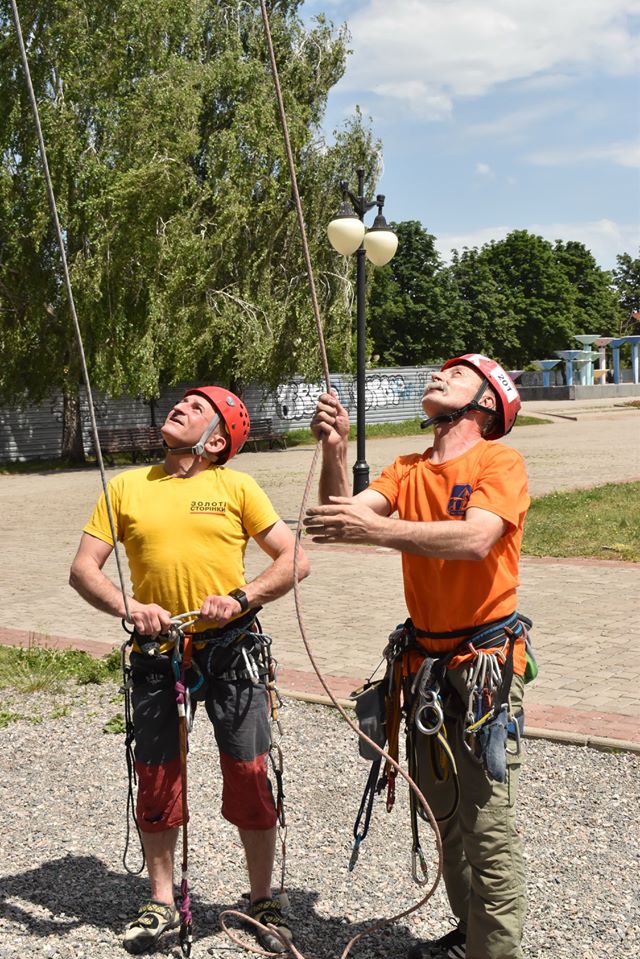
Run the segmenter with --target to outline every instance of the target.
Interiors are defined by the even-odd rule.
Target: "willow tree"
[[[291,373],[317,372],[317,352],[308,346],[314,325],[258,4],[184,0],[22,0],[20,10],[71,271],[75,299],[94,385],[111,394],[157,395],[161,384],[202,376],[221,382],[274,381]],[[6,402],[36,401],[61,388],[65,399],[64,454],[81,458],[78,409],[79,365],[28,104],[7,0],[0,0],[0,342],[4,361],[0,373],[0,399]],[[346,35],[321,18],[306,27],[298,16],[299,2],[271,2],[271,23],[331,357],[337,367],[349,363],[351,336],[349,303],[344,294],[346,263],[338,267],[324,240],[324,226],[337,206],[336,182],[358,164],[364,164],[375,180],[378,148],[358,114],[327,145],[320,131],[329,92],[345,70]]]

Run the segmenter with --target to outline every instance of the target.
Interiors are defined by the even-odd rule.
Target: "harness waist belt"
[[[199,632],[189,633],[192,637],[194,643],[214,641],[223,637],[232,630],[239,630],[244,631],[252,624],[261,608],[256,608],[248,611],[242,615],[221,627],[209,629]]]
[[[191,639],[194,644],[214,643],[220,640],[226,640],[225,645],[231,643],[239,635],[248,631],[261,608],[261,606],[247,612],[221,627],[205,630],[200,632],[186,633]],[[149,654],[153,654],[153,648],[161,648],[164,653],[173,647],[173,642],[169,640],[167,636],[163,635],[156,637],[140,634],[135,629],[131,634],[135,651]]]
[[[470,627],[448,632],[432,632],[423,630],[413,626],[413,630],[416,637],[437,640],[461,638],[461,645],[471,643],[477,648],[488,648],[493,640],[502,636],[505,628],[513,630],[518,636],[522,628],[519,624],[521,617],[517,611],[509,616],[478,626]]]

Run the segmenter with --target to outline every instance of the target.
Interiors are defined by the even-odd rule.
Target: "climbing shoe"
[[[466,959],[466,929],[459,926],[437,940],[433,940],[411,947],[406,959]]]
[[[247,914],[253,919],[265,926],[270,925],[277,929],[280,934],[290,943],[293,939],[293,933],[283,914],[281,904],[278,899],[262,899],[250,904]],[[251,925],[251,929],[261,946],[268,951],[282,953],[287,951],[281,940],[273,933],[267,930],[263,930]]]
[[[140,954],[152,948],[164,932],[180,925],[180,916],[178,911],[174,906],[161,903],[152,900],[140,907],[137,918],[127,925],[123,941],[124,950],[132,954]]]

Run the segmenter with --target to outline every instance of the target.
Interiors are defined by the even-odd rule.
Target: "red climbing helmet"
[[[498,415],[494,417],[493,427],[484,435],[486,439],[498,439],[508,433],[512,429],[521,406],[521,399],[514,382],[504,369],[495,361],[481,354],[471,353],[450,359],[444,363],[440,369],[444,370],[452,366],[462,363],[472,367],[486,380],[493,389],[499,401]]]
[[[250,418],[245,405],[237,396],[224,388],[212,386],[192,387],[184,392],[183,399],[189,395],[194,394],[202,395],[212,403],[223,421],[229,437],[229,444],[222,454],[218,458],[217,463],[222,464],[226,462],[239,452],[249,436],[250,428]]]

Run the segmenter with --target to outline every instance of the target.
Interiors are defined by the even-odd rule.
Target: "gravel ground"
[[[26,718],[1,728],[0,847],[2,858],[0,929],[0,959],[109,959],[124,956],[120,943],[122,928],[148,890],[144,879],[126,875],[121,862],[124,842],[125,774],[122,736],[103,734],[103,725],[122,710],[116,686],[69,688],[57,697],[4,691],[3,712],[20,711]],[[520,821],[526,837],[530,901],[525,944],[527,959],[592,959],[636,957],[640,954],[640,898],[636,887],[640,863],[639,757],[529,740],[521,793]],[[298,946],[308,959],[334,959],[351,936],[372,918],[397,912],[421,898],[409,875],[410,836],[405,791],[401,783],[395,810],[388,817],[380,801],[356,871],[347,872],[352,824],[368,768],[341,717],[328,708],[288,701],[283,711],[286,787],[288,806],[288,886]],[[200,714],[190,743],[191,867],[195,925],[194,958],[234,959],[248,954],[232,944],[218,930],[217,915],[220,909],[240,904],[246,886],[242,853],[234,829],[220,818],[217,761],[206,718]],[[365,939],[352,954],[368,959],[404,957],[411,943],[445,931],[450,917],[441,887],[422,912],[396,927]],[[168,934],[157,955],[180,956],[176,934]],[[424,826],[423,844],[436,861]]]

